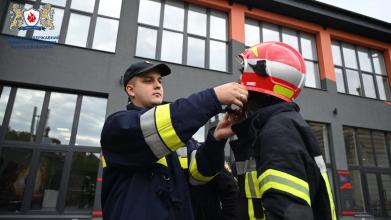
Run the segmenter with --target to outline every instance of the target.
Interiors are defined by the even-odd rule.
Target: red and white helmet
[[[297,50],[287,44],[280,42],[264,42],[247,49],[238,56],[241,58],[243,70],[240,82],[243,85],[249,90],[266,94],[271,95],[291,103],[299,94],[305,82],[306,69],[303,57],[301,55]]]

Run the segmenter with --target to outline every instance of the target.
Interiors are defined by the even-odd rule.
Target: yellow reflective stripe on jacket
[[[249,172],[245,172],[245,192],[248,203],[248,215],[250,220],[256,220],[260,219],[255,217],[255,212],[254,208],[259,209],[263,208],[261,207],[254,207],[253,200],[254,199],[260,199],[261,195],[258,186],[259,186],[257,174],[257,171],[253,171]]]
[[[261,218],[256,218],[255,215],[253,200],[254,199],[249,198],[248,201],[248,214],[249,220],[266,220],[265,209],[262,207],[255,207],[261,209],[262,209],[263,215],[263,217]]]
[[[102,168],[105,168],[107,165],[104,157],[102,152],[101,151],[100,158],[100,159],[102,163]]]
[[[156,107],[155,118],[156,116],[156,127],[160,136],[167,147],[172,151],[174,151],[181,147],[185,146],[185,145],[178,136],[172,124],[170,110],[170,104],[164,104],[166,105],[161,105]]]
[[[189,175],[190,181],[190,183],[193,185],[201,185],[206,183],[213,179],[215,175],[213,176],[204,176],[198,169],[197,165],[196,154],[197,150],[194,150],[191,154],[190,167],[189,171],[190,173],[190,177]]]
[[[250,172],[246,172],[245,177],[245,188],[246,198],[261,198],[261,194],[259,190],[259,186],[257,174],[257,171],[252,171]]]
[[[249,220],[261,220],[260,218],[256,218],[255,215],[254,207],[253,202],[254,201],[250,198],[246,199],[248,200],[248,214]],[[259,208],[261,208],[260,206]]]
[[[188,158],[186,157],[178,157],[180,164],[183,170],[184,169],[188,169]]]
[[[327,172],[327,168],[322,155],[320,155],[315,157],[314,158],[314,159],[319,169],[323,179],[326,186],[326,190],[327,190],[330,207],[331,214],[332,220],[336,220],[337,219],[335,209],[333,197],[331,190],[331,188],[328,177]]]
[[[168,166],[167,162],[166,157],[163,157],[159,159],[156,163],[158,163],[164,166],[168,167]]]
[[[170,110],[170,105],[166,104],[152,108],[147,111],[140,116],[140,127],[145,141],[150,148],[153,153],[157,158],[161,158],[176,150],[181,147],[186,145],[181,141],[172,125]]]
[[[329,199],[330,206],[331,212],[332,220],[336,220],[337,218],[336,219],[336,214],[335,209],[334,202],[329,181],[328,178],[327,172],[322,172],[321,174],[325,183],[326,186]]]
[[[171,152],[162,140],[157,130],[156,126],[156,122],[155,115],[156,107],[153,107],[155,108],[150,109],[144,113],[140,116],[140,127],[144,137],[144,139],[147,144],[153,153],[157,158],[161,158],[167,155]]]
[[[307,202],[308,205],[311,206],[311,201],[309,193],[309,187],[308,183],[299,178],[296,177],[287,173],[272,169],[267,169],[259,178],[259,185],[261,197],[267,190],[272,189],[282,191],[295,196],[302,199]]]

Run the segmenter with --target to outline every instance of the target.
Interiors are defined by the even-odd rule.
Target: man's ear
[[[129,83],[129,84],[126,85],[125,89],[128,95],[128,96],[133,97],[135,96],[134,89],[134,85],[133,85]]]

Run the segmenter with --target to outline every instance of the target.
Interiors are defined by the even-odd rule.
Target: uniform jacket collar
[[[126,106],[127,110],[135,110],[140,111],[146,108],[139,107],[131,103],[130,103]]]
[[[266,123],[268,119],[274,115],[279,113],[284,112],[294,111],[299,112],[300,110],[299,106],[295,103],[291,102],[290,103],[286,102],[282,102],[280,103],[268,106],[261,108],[252,115],[250,116],[246,119],[239,123],[232,126],[233,131],[236,133],[239,138],[244,137],[250,135],[251,136],[254,131],[254,130],[258,130],[262,128],[262,126]]]

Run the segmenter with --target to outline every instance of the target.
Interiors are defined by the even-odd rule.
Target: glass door
[[[366,201],[368,209],[367,211],[372,215],[376,217],[391,217],[391,174],[366,172],[366,177],[367,185]]]

